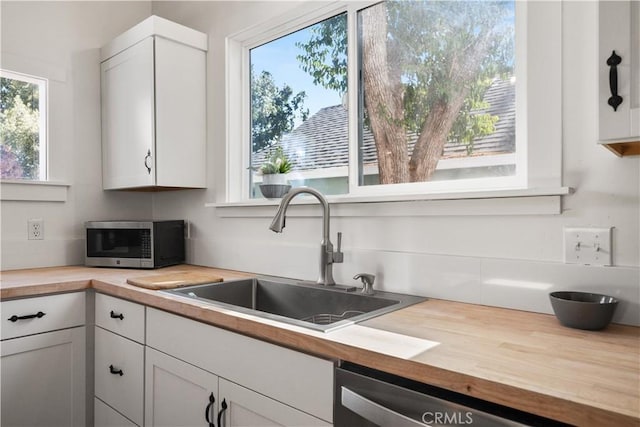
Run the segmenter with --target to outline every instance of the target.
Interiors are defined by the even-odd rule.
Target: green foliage
[[[313,77],[313,83],[341,93],[346,93],[347,89],[347,18],[345,13],[326,20],[310,28],[311,36],[307,43],[297,42],[296,46],[304,51],[305,55],[296,55],[302,69]]]
[[[0,91],[0,134],[2,173],[2,178],[39,179],[39,122],[40,118],[38,92],[37,85],[8,78],[1,78]]]
[[[498,76],[504,77],[513,74],[513,25],[506,24],[513,11],[513,3],[500,1],[386,1],[383,6],[377,5],[372,7],[386,7],[387,45],[386,68],[390,85],[393,78],[401,82],[400,96],[403,108],[403,126],[407,133],[420,134],[433,105],[439,102],[450,102],[452,95],[462,87],[468,90],[468,94],[450,131],[450,139],[467,143],[471,152],[473,139],[493,133],[498,118],[487,114],[470,114],[480,108],[484,94],[492,79]],[[307,42],[297,44],[305,53],[298,56],[302,69],[312,76],[315,83],[329,89],[346,91],[347,83],[346,47],[347,43],[346,17],[340,15],[323,22],[313,28],[311,36]],[[480,43],[488,44],[487,54],[481,60],[476,70],[457,69],[467,56],[472,55]]]
[[[278,88],[270,72],[262,71],[257,77],[251,68],[251,81],[252,151],[256,152],[277,142],[282,135],[293,130],[297,116],[304,122],[308,117],[309,111],[303,107],[306,94],[303,90],[294,95],[292,88],[286,84]]]
[[[281,146],[277,146],[271,150],[270,154],[267,161],[260,167],[260,171],[263,175],[270,174],[276,174],[280,173],[283,174],[287,173],[292,169],[292,165],[285,154]]]

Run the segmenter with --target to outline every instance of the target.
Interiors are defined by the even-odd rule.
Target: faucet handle
[[[360,279],[363,284],[362,293],[368,295],[374,295],[373,286],[375,279],[375,275],[367,273],[358,273],[352,279],[356,280]]]
[[[336,251],[333,252],[332,257],[332,262],[335,263],[342,263],[344,258],[344,256],[342,252],[341,253],[342,236],[342,232],[338,232],[337,235],[337,247]]]

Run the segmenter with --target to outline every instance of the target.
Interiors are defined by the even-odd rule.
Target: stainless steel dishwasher
[[[495,426],[567,426],[562,423],[453,392],[357,365],[343,362],[341,366],[336,368],[336,383],[334,413],[334,427],[374,427],[460,426],[467,425],[472,427]]]

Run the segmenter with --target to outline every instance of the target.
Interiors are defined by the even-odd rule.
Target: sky
[[[271,73],[278,87],[282,87],[285,84],[289,85],[295,94],[301,91],[305,91],[307,95],[304,105],[309,109],[309,118],[321,108],[341,104],[341,96],[335,91],[326,90],[322,86],[314,85],[312,77],[301,68],[296,56],[304,53],[302,49],[295,46],[295,42],[306,42],[310,36],[310,29],[306,28],[251,50],[251,60],[256,76],[263,71],[267,71]]]

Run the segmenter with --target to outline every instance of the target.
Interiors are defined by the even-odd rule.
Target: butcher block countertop
[[[76,267],[49,268],[3,271],[1,279],[0,298],[5,299],[89,289],[134,301],[308,353],[331,359],[349,361],[575,425],[594,426],[640,425],[640,328],[613,324],[603,331],[581,331],[561,326],[554,316],[529,312],[432,299],[404,309],[328,333],[319,332],[200,303],[127,284],[126,279],[153,274],[159,271]],[[248,273],[186,265],[163,268],[161,273],[190,272],[213,274],[229,280],[253,276]]]

